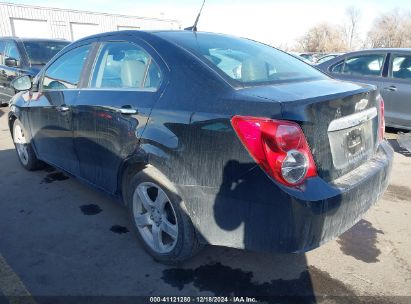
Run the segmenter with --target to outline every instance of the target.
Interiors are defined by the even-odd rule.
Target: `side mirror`
[[[18,66],[18,63],[16,59],[12,58],[6,58],[5,61],[5,65],[9,67],[14,67]]]
[[[31,77],[27,75],[23,75],[14,79],[11,83],[11,86],[17,91],[26,91],[31,89],[32,87],[32,82]]]

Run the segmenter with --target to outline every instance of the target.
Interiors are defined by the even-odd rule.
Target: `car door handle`
[[[132,108],[129,106],[124,106],[120,108],[115,109],[119,112],[119,113],[128,115],[137,114],[138,112],[137,110]]]
[[[62,106],[58,106],[56,109],[60,112],[66,112],[70,110],[71,109],[67,106],[63,105]]]
[[[101,106],[105,109],[119,113],[127,115],[138,114],[138,111],[130,106],[128,105],[126,105],[119,108],[120,107],[105,106]]]
[[[395,92],[393,91],[397,91],[397,87],[395,86],[388,86],[390,87],[385,87],[384,90]]]

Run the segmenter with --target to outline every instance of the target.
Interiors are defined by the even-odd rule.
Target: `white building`
[[[181,29],[181,23],[176,20],[132,16],[111,14],[55,8],[31,6],[6,3],[0,3],[0,36],[14,36],[30,38],[54,38],[70,40],[76,40],[83,37],[102,32],[132,29],[140,30],[167,29]]]

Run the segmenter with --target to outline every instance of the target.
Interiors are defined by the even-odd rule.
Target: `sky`
[[[361,10],[360,34],[363,38],[372,25],[374,18],[382,13],[395,9],[402,11],[411,11],[411,0],[313,0],[309,1],[295,0],[206,0],[202,15],[198,24],[198,30],[224,33],[249,38],[283,48],[292,48],[298,38],[302,36],[309,28],[321,22],[327,22],[331,24],[343,24],[345,20],[345,12],[348,6],[354,6]],[[179,20],[183,28],[193,25],[194,21],[201,6],[203,0],[177,0],[173,1],[165,0],[40,0],[32,1],[18,0],[10,0],[6,2],[43,6],[112,13],[149,17],[156,17]]]

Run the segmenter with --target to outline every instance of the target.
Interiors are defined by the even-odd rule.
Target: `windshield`
[[[24,46],[26,50],[30,64],[35,65],[45,65],[52,57],[70,43],[63,41],[23,41]]]
[[[275,83],[297,81],[326,78],[326,76],[309,65],[294,57],[264,44],[249,40],[222,35],[207,33],[195,33],[190,32],[184,33],[162,32],[157,34],[177,45],[189,50],[197,56],[204,58],[213,64],[213,66],[233,80],[244,85],[255,85],[263,83]]]

